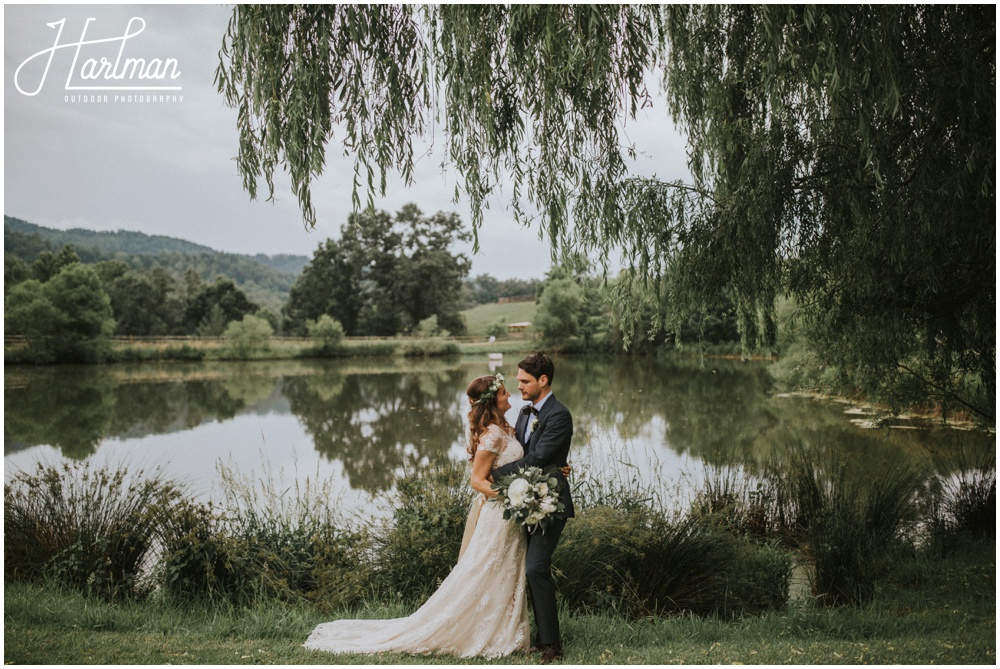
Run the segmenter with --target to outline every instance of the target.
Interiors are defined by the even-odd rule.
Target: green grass
[[[995,664],[995,543],[971,543],[947,559],[921,558],[900,567],[871,603],[862,607],[793,608],[734,621],[686,616],[652,618],[630,621],[612,615],[561,615],[566,664]],[[109,604],[49,586],[7,584],[5,589],[4,658],[7,663],[52,664],[330,664],[467,664],[471,662],[450,657],[417,657],[397,654],[336,656],[308,651],[300,647],[314,624],[342,616],[321,614],[311,607],[265,603],[249,609],[197,605],[181,606],[154,600],[135,604]],[[389,618],[408,614],[413,607],[367,605],[350,617]],[[517,655],[482,664],[537,664],[537,656]]]
[[[525,302],[501,304],[485,304],[460,312],[465,319],[468,335],[486,335],[489,326],[499,322],[506,324],[521,322],[534,322],[537,305],[533,302]]]

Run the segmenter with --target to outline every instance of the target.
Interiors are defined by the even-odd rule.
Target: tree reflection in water
[[[399,372],[301,377],[288,380],[284,389],[292,411],[312,437],[317,451],[330,459],[341,461],[352,487],[372,491],[389,489],[404,468],[421,463],[441,464],[448,461],[451,446],[463,438],[464,422],[455,388],[464,388],[465,377],[461,369],[432,372]]]
[[[463,457],[466,404],[464,389],[471,378],[490,372],[485,359],[304,361],[249,363],[161,364],[5,369],[5,456],[39,445],[53,446],[68,458],[89,458],[110,438],[142,445],[144,436],[183,433],[199,439],[197,427],[213,422],[230,426],[249,416],[294,416],[313,447],[314,458],[339,464],[349,487],[373,492],[390,488],[401,471],[420,463],[439,463]],[[994,449],[993,435],[949,430],[863,430],[850,423],[841,404],[776,396],[766,365],[723,360],[676,360],[624,356],[557,358],[554,390],[575,415],[575,462],[610,443],[622,458],[641,465],[639,452],[717,467],[736,464],[750,468],[787,456],[790,447],[811,451],[830,461],[846,462],[859,471],[874,471],[891,462],[928,463],[928,449],[952,448],[951,441],[973,449]],[[501,368],[509,379],[515,378],[517,357],[510,357]]]

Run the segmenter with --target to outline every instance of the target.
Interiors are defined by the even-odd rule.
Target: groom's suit
[[[536,417],[520,413],[515,428],[515,435],[524,447],[525,456],[521,459],[498,468],[493,473],[494,481],[527,467],[540,467],[560,481],[560,500],[566,509],[552,521],[544,531],[538,530],[528,535],[528,547],[526,559],[526,569],[538,634],[536,641],[539,646],[560,645],[560,639],[554,580],[551,575],[551,558],[567,519],[575,515],[568,481],[557,468],[566,466],[573,433],[572,416],[567,408],[552,395],[545,400]],[[539,421],[525,442],[525,429],[534,420]]]

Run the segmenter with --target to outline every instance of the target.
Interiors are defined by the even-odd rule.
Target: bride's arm
[[[491,487],[492,482],[489,478],[498,455],[499,454],[481,449],[476,452],[471,475],[470,484],[473,489],[484,494],[488,498],[494,498],[499,494],[494,490]]]

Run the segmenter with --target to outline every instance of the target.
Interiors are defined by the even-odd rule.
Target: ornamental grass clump
[[[773,478],[750,475],[743,467],[707,466],[701,489],[695,493],[691,507],[691,512],[724,530],[738,535],[765,541],[788,536],[790,531],[786,500],[788,496]]]
[[[263,478],[252,482],[220,464],[223,499],[218,509],[211,505],[188,505],[181,514],[166,545],[163,567],[164,584],[170,592],[183,598],[192,594],[242,605],[254,604],[270,599],[293,602],[310,601],[323,611],[354,607],[370,593],[369,542],[366,532],[350,530],[339,516],[329,481],[317,486],[307,479],[290,487],[282,487],[268,471]]]
[[[122,469],[94,468],[87,462],[48,466],[38,463],[34,473],[18,472],[5,487],[4,508],[5,580],[39,582],[48,579],[111,600],[140,597],[149,593],[154,585],[150,574],[156,546],[180,496],[177,486],[160,478],[158,471],[148,478],[141,470],[130,476]]]
[[[843,464],[824,468],[808,457],[795,457],[783,474],[792,494],[789,512],[799,545],[815,569],[813,592],[819,604],[858,604],[872,601],[877,584],[885,575],[894,555],[908,548],[916,521],[916,496],[923,478],[912,469],[890,463],[882,471],[867,472],[865,476],[849,477]]]
[[[946,453],[934,453],[934,460],[939,472],[934,478],[936,492],[931,506],[929,526],[931,539],[938,547],[946,552],[959,543],[962,536],[980,539],[996,538],[996,456],[994,452],[985,452],[975,456],[958,447]]]

